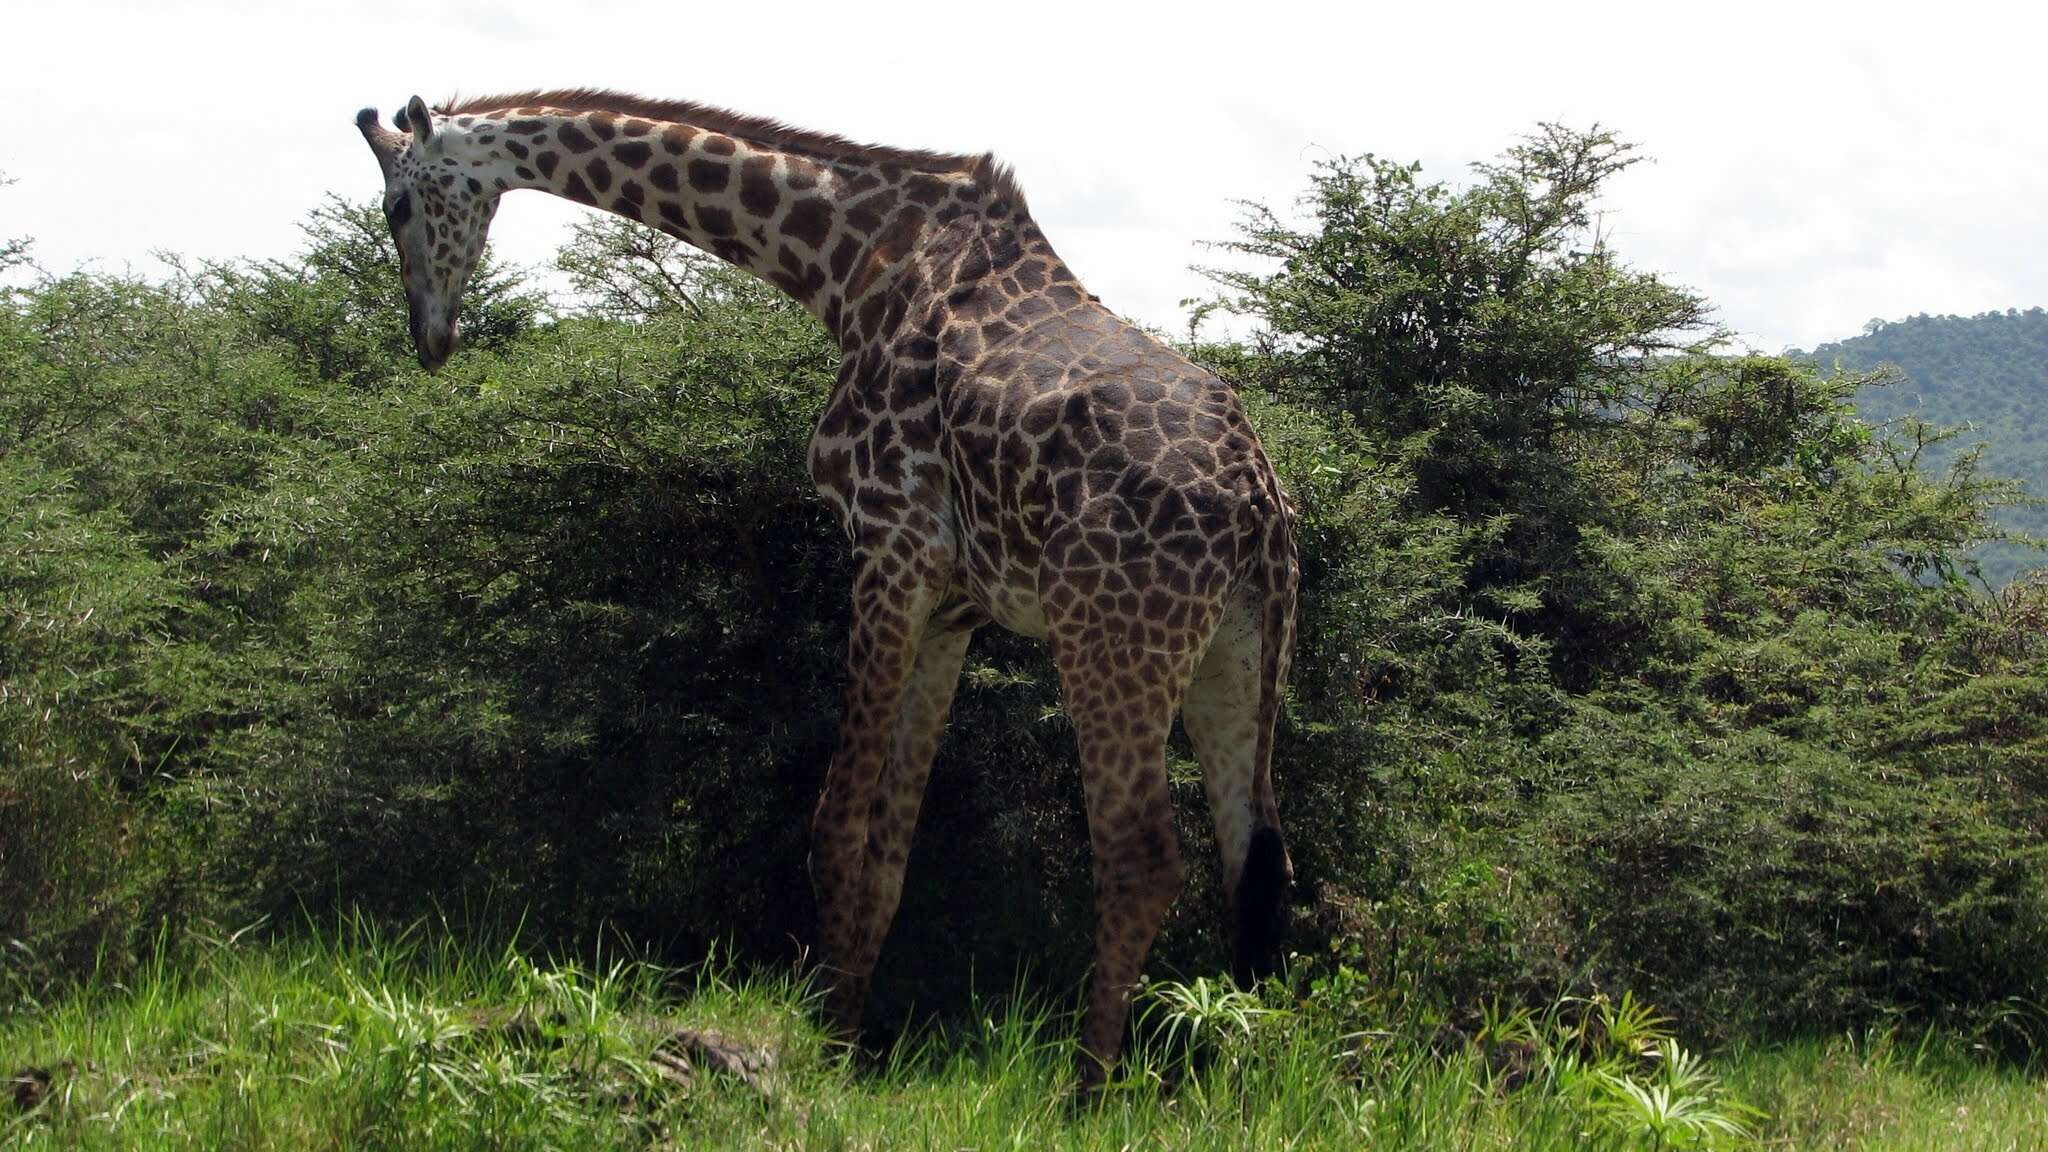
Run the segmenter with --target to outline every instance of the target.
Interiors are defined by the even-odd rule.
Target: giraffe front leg
[[[874,931],[867,865],[870,827],[880,796],[882,776],[895,741],[902,704],[916,660],[916,638],[927,617],[932,599],[922,587],[899,585],[879,563],[863,563],[854,583],[854,614],[849,636],[847,681],[839,741],[813,821],[810,869],[818,910],[826,988],[827,1025],[843,1040],[857,1035],[873,958],[865,944]]]
[[[919,645],[913,671],[904,692],[892,749],[878,786],[869,820],[863,876],[865,888],[862,904],[866,930],[847,968],[871,974],[898,906],[909,851],[929,771],[941,741],[972,631],[964,629],[926,634]]]

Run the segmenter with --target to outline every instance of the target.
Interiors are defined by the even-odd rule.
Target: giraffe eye
[[[394,228],[403,226],[410,218],[412,210],[410,193],[404,193],[386,209],[387,219]]]

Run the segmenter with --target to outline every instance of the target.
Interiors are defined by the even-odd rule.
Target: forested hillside
[[[1236,382],[1299,510],[1302,624],[1274,773],[1300,885],[1285,1001],[1349,1040],[1412,1027],[1422,1062],[1522,1006],[1654,1003],[1691,1036],[1726,1042],[1913,1025],[1956,1029],[1973,1051],[2028,1058],[2048,1034],[2048,583],[1984,592],[1962,570],[2010,485],[1914,465],[1939,443],[1922,428],[1871,429],[1848,406],[1866,379],[1780,358],[1717,355],[1707,301],[1628,265],[1591,226],[1604,183],[1634,158],[1612,135],[1547,128],[1455,188],[1373,157],[1317,165],[1299,211],[1250,210],[1212,304],[1256,320],[1257,339],[1186,350]],[[189,266],[156,282],[95,273],[15,278],[0,313],[0,1015],[181,963],[249,924],[288,940],[311,919],[508,927],[565,954],[611,939],[668,962],[720,955],[787,972],[814,940],[806,829],[834,738],[848,608],[845,544],[811,488],[805,444],[833,384],[838,350],[797,305],[653,232],[598,217],[561,256],[581,303],[553,316],[507,271],[481,274],[463,308],[470,345],[436,376],[414,366],[396,260],[377,206],[337,200],[312,212],[304,253],[286,261]],[[874,1019],[969,1012],[969,988],[1026,984],[1056,998],[1080,979],[1089,951],[1091,886],[1073,734],[1041,646],[989,629],[976,637],[913,848],[903,910],[878,973]],[[1176,734],[1172,783],[1192,875],[1150,971],[1191,976],[1226,968],[1201,776]],[[1350,1087],[1396,1066],[1371,1046],[1311,1061]]]
[[[1918,315],[1898,322],[1872,321],[1861,335],[1790,355],[1814,361],[1825,371],[1837,365],[1848,372],[1867,372],[1889,364],[1900,370],[1896,378],[1860,389],[1853,401],[1865,420],[1884,423],[1910,417],[1940,425],[1968,425],[1967,431],[1929,461],[1944,467],[1960,452],[1983,446],[1979,467],[1986,474],[2023,480],[2029,496],[2048,499],[2048,311],[2036,307],[1964,317]],[[1992,543],[1979,550],[1987,578],[1996,586],[2027,569],[2048,565],[2048,554],[2010,544]],[[2048,504],[2020,504],[1998,510],[1996,522],[2031,537],[2048,538]]]

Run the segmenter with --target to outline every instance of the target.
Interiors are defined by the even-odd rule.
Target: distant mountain
[[[1954,443],[1961,450],[1983,443],[1982,471],[1988,475],[2022,479],[2030,495],[2048,498],[2048,311],[2038,307],[1965,317],[1919,315],[1897,322],[1871,320],[1860,336],[1787,354],[1814,361],[1826,370],[1836,364],[1851,372],[1894,364],[1906,378],[1892,386],[1863,388],[1855,399],[1860,415],[1875,423],[1911,415],[1938,425],[1970,425]],[[1987,578],[2000,585],[2027,568],[2048,567],[2048,555],[2015,547],[1993,546],[1980,554]],[[2002,509],[2000,522],[2036,537],[2048,537],[2048,506]]]

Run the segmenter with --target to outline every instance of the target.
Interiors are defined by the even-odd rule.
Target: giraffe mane
[[[453,97],[432,109],[443,116],[537,107],[574,112],[605,111],[649,120],[679,122],[814,159],[869,164],[897,164],[916,171],[967,176],[991,195],[1010,198],[1021,208],[1024,201],[1012,170],[991,152],[975,154],[906,149],[857,142],[836,134],[803,129],[774,118],[750,115],[694,101],[654,99],[608,89],[582,87],[532,90],[475,97]]]

